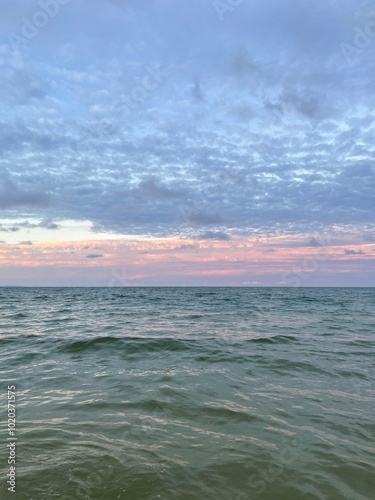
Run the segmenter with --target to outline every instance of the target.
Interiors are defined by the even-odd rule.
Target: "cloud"
[[[49,197],[43,190],[19,188],[12,180],[4,180],[0,189],[0,209],[8,209],[23,206],[34,208],[32,207],[47,207],[50,203]]]
[[[375,231],[371,232],[367,232],[366,230],[363,235],[363,240],[367,242],[375,242]]]
[[[90,255],[86,255],[85,258],[92,259],[96,259],[104,257],[104,255],[100,254],[88,254]]]
[[[193,209],[187,216],[187,220],[194,225],[206,225],[217,224],[223,222],[221,216],[217,213],[211,213],[207,211],[203,210],[197,210]]]
[[[177,247],[173,248],[174,251],[179,250],[188,250],[195,249],[196,247],[195,245],[191,244],[184,244]],[[147,253],[149,252],[144,252]]]
[[[20,231],[22,228],[31,229],[37,228],[41,228],[49,230],[57,230],[60,226],[56,223],[52,221],[48,220],[43,220],[38,223],[30,223],[29,221],[19,222],[13,225],[9,224],[0,224],[0,232],[7,232],[12,233]]]
[[[0,232],[16,232],[20,230],[21,229],[17,226],[8,226],[1,224],[0,225]]]
[[[229,241],[231,238],[229,234],[222,232],[206,231],[206,232],[197,236],[197,239],[204,240],[214,240]]]
[[[350,255],[363,255],[366,253],[361,250],[357,251],[348,249],[345,249],[344,252],[344,254],[349,256]]]
[[[164,200],[179,198],[184,197],[184,190],[171,188],[159,179],[154,177],[150,177],[139,182],[138,187],[135,191],[135,194],[149,198]]]
[[[309,247],[321,247],[323,246],[321,242],[314,237],[311,237],[308,242],[307,245]]]
[[[17,224],[18,228],[41,228],[51,230],[55,230],[59,228],[59,225],[56,223],[47,219],[45,219],[38,223],[31,223],[28,221],[21,222]]]
[[[48,220],[43,220],[39,225],[39,227],[44,228],[50,230],[55,230],[59,229],[60,226],[56,223],[52,221]]]
[[[0,77],[1,93],[0,150],[3,158],[0,179],[0,209],[16,220],[43,219],[39,228],[59,230],[56,221],[67,219],[91,221],[94,229],[120,234],[179,235],[188,236],[194,229],[210,227],[226,234],[251,234],[254,228],[275,234],[303,233],[308,246],[319,246],[310,236],[325,227],[357,225],[365,228],[371,238],[375,184],[373,161],[373,129],[375,97],[373,91],[374,43],[360,51],[351,68],[339,48],[342,41],[353,43],[356,26],[364,26],[370,14],[367,1],[304,2],[297,8],[293,1],[245,2],[228,12],[221,23],[211,2],[191,1],[177,8],[172,2],[99,0],[89,12],[82,2],[72,2],[20,50],[14,50],[8,42],[0,46]],[[9,3],[0,21],[3,33],[19,32],[27,10],[22,2]],[[141,85],[151,66],[156,77]],[[4,232],[21,225],[1,226]]]

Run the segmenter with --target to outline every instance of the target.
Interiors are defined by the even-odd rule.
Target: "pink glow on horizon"
[[[0,278],[10,279],[6,268],[15,267],[14,280],[21,278],[26,269],[35,276],[33,269],[42,276],[46,275],[46,269],[65,269],[64,273],[83,274],[87,279],[106,284],[115,270],[126,270],[126,281],[132,282],[140,280],[148,284],[169,278],[178,281],[179,277],[183,280],[189,277],[233,278],[241,283],[256,282],[260,276],[275,276],[274,283],[282,283],[283,274],[323,272],[328,275],[333,272],[339,274],[366,272],[366,265],[370,270],[375,258],[375,244],[349,245],[344,242],[325,247],[302,246],[306,238],[302,235],[291,238],[286,237],[254,238],[234,238],[229,241],[203,240],[175,238],[154,239],[110,240],[38,243],[18,245],[0,245]]]

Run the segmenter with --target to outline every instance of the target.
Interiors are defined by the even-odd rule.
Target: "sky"
[[[0,0],[0,286],[374,286],[375,269],[375,123],[375,3],[361,0],[19,0],[14,2]]]

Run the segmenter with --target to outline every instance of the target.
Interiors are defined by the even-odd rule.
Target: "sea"
[[[0,499],[113,500],[222,500],[375,499],[375,288],[172,288],[116,287],[110,288],[0,288]]]

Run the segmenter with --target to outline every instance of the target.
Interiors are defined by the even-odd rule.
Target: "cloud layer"
[[[374,125],[375,17],[367,0],[330,0],[326,2],[279,0],[242,2],[189,0],[177,2],[170,0],[93,0],[89,5],[82,0],[41,0],[37,2],[22,0],[5,5],[1,21],[0,74],[2,117],[0,121],[0,230],[6,235],[19,227],[3,220],[38,220],[29,224],[56,230],[60,220],[90,221],[94,232],[219,241],[230,241],[233,237],[303,235],[313,249],[317,246],[311,235],[337,227],[353,229],[352,234],[374,242],[374,214],[375,176]],[[86,259],[102,260],[102,254],[89,254]],[[346,248],[346,257],[357,255]]]

